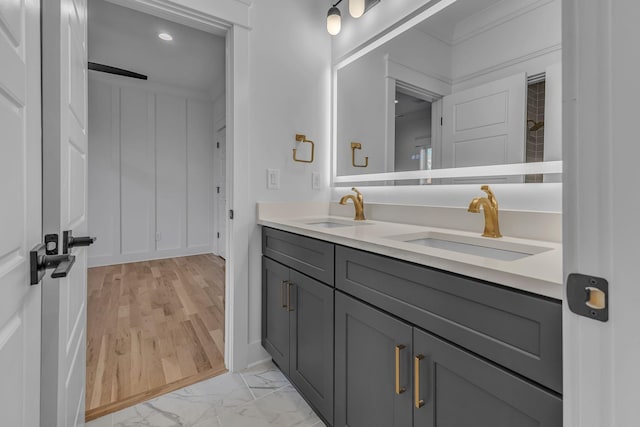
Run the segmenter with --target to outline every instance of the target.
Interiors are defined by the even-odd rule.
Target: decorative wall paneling
[[[116,79],[96,77],[93,73],[89,85],[89,153],[89,225],[91,233],[99,238],[89,253],[89,266],[95,266],[212,252],[214,235],[212,223],[216,210],[214,195],[215,149],[212,101],[196,94],[145,84],[120,84]]]

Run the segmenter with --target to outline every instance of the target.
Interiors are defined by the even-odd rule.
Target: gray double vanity
[[[438,427],[557,427],[562,425],[562,366],[561,301],[556,298],[527,291],[535,280],[524,276],[548,262],[558,247],[550,242],[536,254],[524,254],[524,259],[482,261],[483,257],[414,245],[421,262],[408,262],[404,254],[415,250],[406,242],[378,237],[411,228],[400,224],[332,218],[312,221],[262,219],[263,274],[262,293],[262,343],[278,366],[328,426],[347,427],[433,426]],[[426,264],[445,266],[436,261],[443,252],[470,264],[456,270],[483,277],[482,270],[498,270],[505,265],[512,265],[513,286],[493,283]],[[522,239],[507,239],[502,245],[524,244]],[[457,240],[475,235],[461,231]]]

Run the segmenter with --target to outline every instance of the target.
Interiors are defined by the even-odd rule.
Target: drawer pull
[[[283,308],[287,308],[287,302],[285,294],[286,293],[285,289],[286,285],[288,285],[289,282],[287,280],[283,280],[281,283],[281,307]]]
[[[289,312],[295,311],[291,304],[291,288],[293,284],[292,283],[287,281],[288,292],[287,293],[287,308]]]
[[[415,377],[414,382],[415,386],[414,393],[414,402],[415,408],[419,409],[424,406],[425,403],[424,400],[420,399],[420,363],[425,357],[424,355],[420,354],[414,357],[414,373]]]
[[[405,349],[405,345],[396,345],[395,348],[395,392],[398,396],[406,391],[406,389],[400,386],[400,354],[401,350]]]

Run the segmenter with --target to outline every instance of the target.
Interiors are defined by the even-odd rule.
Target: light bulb
[[[365,0],[349,0],[349,11],[350,15],[354,18],[358,18],[362,16],[364,14],[365,10]]]
[[[327,29],[328,33],[332,35],[336,35],[340,32],[341,28],[341,13],[337,7],[331,7],[328,12],[327,17]]]

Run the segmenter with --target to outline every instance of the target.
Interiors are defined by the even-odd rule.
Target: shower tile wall
[[[527,110],[527,120],[531,120],[537,123],[545,120],[544,119],[545,95],[545,81],[528,85]],[[544,126],[535,132],[527,131],[526,151],[526,162],[540,162],[544,160]],[[527,175],[525,181],[528,182],[543,182],[543,175]],[[534,123],[528,122],[527,129],[533,127]]]

